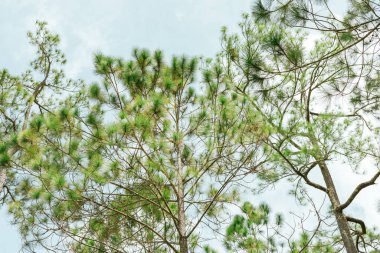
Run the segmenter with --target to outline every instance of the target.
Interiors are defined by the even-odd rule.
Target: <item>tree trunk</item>
[[[184,196],[183,183],[182,178],[179,183],[178,194],[178,219],[179,239],[180,253],[188,253],[188,245],[186,231],[186,220],[185,213]]]
[[[340,203],[338,195],[331,175],[329,170],[325,162],[323,161],[318,163],[326,185],[327,191],[328,196],[332,205],[334,213],[338,226],[344,245],[348,253],[356,253],[358,252],[355,246],[354,241],[350,233],[349,225],[347,220],[342,211],[343,210],[338,210]]]
[[[185,236],[180,236],[179,245],[180,243],[180,253],[188,253],[188,246],[187,237]]]
[[[177,190],[178,194],[178,225],[180,253],[188,253],[188,245],[186,229],[185,203],[184,200],[185,196],[183,172],[182,156],[183,148],[183,144],[182,139],[175,144],[176,155],[177,177],[177,182],[178,186]],[[182,92],[177,94],[178,98],[177,98],[175,107],[176,113],[176,132],[180,137],[180,131],[181,131],[180,127],[181,103],[181,96]]]
[[[1,193],[5,184],[6,180],[6,172],[4,168],[0,169],[0,193]]]
[[[184,189],[181,170],[181,166],[178,174],[180,175],[178,183],[178,221],[179,237],[180,253],[188,253],[188,246],[186,230],[186,221],[185,212],[184,193]],[[179,165],[181,165],[181,162],[179,162]]]

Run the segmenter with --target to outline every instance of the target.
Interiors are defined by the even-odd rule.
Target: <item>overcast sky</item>
[[[92,63],[92,57],[95,52],[99,52],[125,58],[129,57],[133,48],[162,49],[166,56],[177,55],[201,56],[212,57],[219,50],[220,27],[227,26],[230,30],[237,31],[237,25],[241,18],[241,13],[250,11],[252,0],[109,0],[105,1],[95,0],[88,1],[68,0],[63,1],[55,0],[0,0],[0,68],[8,68],[12,74],[20,74],[26,69],[33,56],[33,48],[29,46],[26,36],[26,32],[33,29],[36,20],[47,21],[51,30],[58,33],[61,37],[63,50],[67,57],[66,74],[72,78],[79,78],[89,81],[96,80]],[[380,224],[380,218],[376,210],[376,205],[380,191],[379,185],[366,189],[353,204],[348,211],[359,215],[366,220],[369,226]],[[0,252],[5,253],[18,252],[21,245],[17,229],[9,224],[10,220],[4,209],[0,211]],[[245,197],[251,201],[267,200],[275,211],[281,211],[285,214],[295,209],[293,198],[287,196],[286,181],[275,190],[258,197]],[[342,198],[346,198],[354,185],[369,178],[369,175],[356,176],[348,172],[346,167],[339,165],[333,172]],[[338,5],[343,1],[334,1],[335,9],[339,11],[343,9],[344,5]]]

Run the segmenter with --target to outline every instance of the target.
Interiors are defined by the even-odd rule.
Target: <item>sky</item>
[[[94,0],[89,1],[67,0],[63,1],[55,0],[0,0],[0,68],[6,68],[13,74],[20,74],[28,68],[29,61],[33,58],[34,52],[32,47],[28,43],[26,32],[34,29],[36,20],[47,21],[49,29],[59,34],[62,42],[61,47],[65,54],[68,62],[65,68],[67,76],[76,79],[83,79],[87,82],[97,80],[93,67],[93,55],[97,52],[120,57],[129,58],[134,47],[145,48],[152,50],[159,49],[163,50],[166,56],[179,55],[212,57],[220,48],[220,30],[222,26],[226,26],[232,31],[237,31],[242,12],[249,12],[252,4],[252,0],[110,0],[106,1]],[[363,191],[348,211],[362,216],[369,226],[380,224],[379,214],[376,210],[380,186],[376,185]],[[294,203],[294,199],[287,194],[288,188],[287,182],[283,182],[275,189],[258,196],[246,195],[246,199],[255,202],[266,200],[271,203],[272,210],[287,213],[299,209]],[[16,227],[10,225],[10,218],[3,207],[0,211],[0,253],[13,253],[19,251],[21,244]],[[347,172],[347,167],[339,164],[335,166],[333,173],[342,199],[346,198],[349,194],[354,185],[368,179],[370,175],[357,175]],[[334,7],[338,12],[345,8],[340,1],[334,1]],[[311,192],[321,202],[324,198],[312,191]],[[315,174],[315,180],[320,179]]]

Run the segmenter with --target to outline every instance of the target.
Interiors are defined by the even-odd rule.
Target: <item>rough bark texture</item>
[[[178,196],[178,206],[179,204],[178,213],[178,218],[179,222],[178,223],[179,233],[179,237],[180,253],[188,253],[188,245],[186,231],[186,224],[184,200],[184,194],[182,178],[179,183]]]
[[[6,178],[6,173],[5,169],[0,169],[0,193],[1,193],[5,184]]]
[[[346,249],[347,253],[356,253],[358,252],[355,246],[354,241],[350,233],[349,225],[347,220],[344,215],[342,210],[339,210],[340,202],[335,186],[329,170],[325,162],[322,161],[318,163],[325,182],[327,190],[328,196],[332,205],[338,226],[344,245]]]
[[[185,236],[181,236],[180,239],[180,253],[188,253],[188,246],[187,237]]]

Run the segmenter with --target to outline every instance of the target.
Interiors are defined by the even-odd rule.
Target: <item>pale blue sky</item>
[[[200,56],[212,57],[219,49],[220,28],[225,25],[231,30],[237,30],[237,24],[241,18],[241,13],[250,11],[252,0],[109,0],[105,1],[95,0],[82,1],[76,0],[0,0],[0,33],[2,37],[0,41],[0,68],[8,68],[13,74],[19,74],[27,68],[29,60],[33,57],[33,49],[27,44],[26,31],[33,29],[35,20],[43,20],[48,22],[51,30],[60,34],[62,42],[62,48],[68,59],[66,70],[67,75],[73,78],[80,78],[88,81],[97,80],[93,73],[92,58],[94,53],[100,51],[106,54],[128,58],[133,47],[143,47],[153,50],[159,48],[168,56],[175,54],[179,55]],[[376,197],[380,191],[380,187],[376,186],[364,191],[350,210],[355,213],[359,213],[367,221],[369,226],[380,224],[380,218],[376,210]],[[9,225],[9,219],[4,209],[0,211],[0,253],[14,253],[19,251],[21,244],[15,227]],[[286,183],[281,185],[275,190],[256,198],[246,197],[251,201],[268,200],[275,211],[287,212],[294,210],[294,203],[293,198],[287,196]],[[337,185],[344,197],[348,195],[352,185],[368,178],[368,176],[357,176],[347,173],[342,166],[337,166],[335,173]],[[340,1],[334,1],[335,9],[339,10],[344,8]],[[368,192],[373,192],[372,198],[365,197]]]

